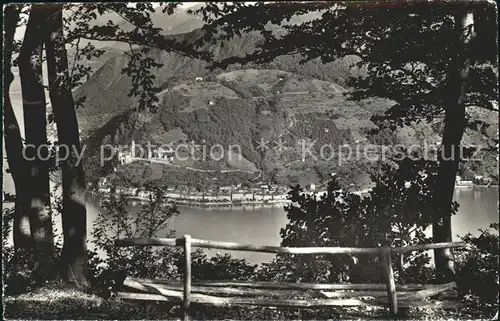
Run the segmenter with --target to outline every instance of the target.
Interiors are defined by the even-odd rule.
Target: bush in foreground
[[[484,315],[490,315],[498,311],[499,297],[499,292],[498,288],[499,284],[499,223],[490,224],[490,229],[484,229],[480,230],[481,234],[475,237],[470,233],[462,237],[462,241],[467,243],[467,248],[458,250],[456,254],[456,267],[458,291],[466,305],[468,309],[480,312]]]

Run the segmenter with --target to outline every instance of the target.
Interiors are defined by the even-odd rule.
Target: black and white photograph
[[[2,9],[2,118],[2,312],[5,320],[413,320],[498,320],[499,290],[499,118],[498,3],[490,0],[364,0],[356,1],[154,2],[6,2]]]

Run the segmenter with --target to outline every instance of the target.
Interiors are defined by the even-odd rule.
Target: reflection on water
[[[251,244],[266,245],[279,245],[281,240],[279,233],[281,228],[285,226],[287,222],[286,214],[282,207],[254,209],[251,207],[230,210],[224,209],[210,209],[180,208],[181,214],[171,220],[168,229],[175,230],[178,237],[188,233],[195,238]],[[464,188],[455,190],[455,200],[460,203],[459,213],[452,218],[454,240],[458,240],[457,235],[464,235],[469,232],[477,235],[479,228],[487,228],[490,223],[498,222],[498,188]],[[241,258],[245,258],[252,263],[260,263],[272,259],[272,254],[245,252],[231,252]],[[88,217],[89,227],[99,211],[99,199],[94,199],[88,206]],[[137,212],[141,204],[135,203],[129,208],[133,212]],[[217,253],[213,249],[210,254]]]
[[[457,239],[456,235],[464,235],[469,232],[476,234],[478,233],[477,229],[483,229],[488,228],[491,223],[499,223],[498,210],[498,204],[499,200],[498,193],[498,188],[493,188],[475,187],[473,188],[463,188],[455,190],[455,199],[460,205],[458,213],[452,218],[453,236]]]

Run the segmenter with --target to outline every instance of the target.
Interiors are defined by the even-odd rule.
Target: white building
[[[174,153],[172,150],[172,148],[166,149],[164,149],[160,147],[159,149],[153,152],[155,158],[161,160],[166,160],[170,162],[172,162],[174,159]]]
[[[109,187],[99,187],[98,191],[101,193],[109,193],[111,192],[111,188]]]
[[[132,162],[133,160],[131,153],[127,152],[119,151],[118,154],[118,160],[121,165],[128,164]]]
[[[168,192],[164,194],[165,196],[165,197],[173,199],[177,199],[182,198],[182,195],[178,193],[172,192]]]
[[[151,192],[150,191],[146,191],[142,190],[138,192],[137,195],[140,198],[149,198],[151,196]]]
[[[135,155],[135,143],[133,139],[131,143],[130,153],[131,157],[135,157],[136,153]]]
[[[219,197],[215,195],[206,195],[202,198],[206,201],[214,201],[218,200]]]
[[[264,196],[259,194],[255,194],[254,197],[255,200],[263,200],[264,198]]]
[[[133,196],[137,194],[138,189],[134,187],[128,187],[127,189],[126,187],[125,194]]]
[[[244,200],[245,198],[245,194],[241,193],[233,193],[232,196],[233,201],[240,200]]]

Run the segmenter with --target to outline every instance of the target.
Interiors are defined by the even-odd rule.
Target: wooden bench
[[[454,301],[431,301],[426,299],[456,286],[454,282],[443,284],[418,284],[396,285],[391,258],[392,253],[402,254],[413,251],[463,247],[465,243],[446,243],[428,244],[399,247],[365,248],[325,247],[286,247],[247,245],[233,243],[192,239],[188,234],[182,238],[174,239],[159,238],[151,239],[124,239],[115,241],[116,246],[183,246],[185,254],[183,281],[138,279],[129,277],[125,279],[124,286],[141,292],[118,292],[118,298],[130,300],[145,300],[175,302],[183,305],[185,320],[189,320],[191,303],[219,306],[242,305],[315,308],[341,306],[375,306],[388,307],[392,315],[396,315],[399,307],[453,308],[459,305]],[[332,284],[222,281],[202,281],[192,284],[191,273],[191,247],[283,254],[322,254],[379,255],[383,266],[385,284]]]

